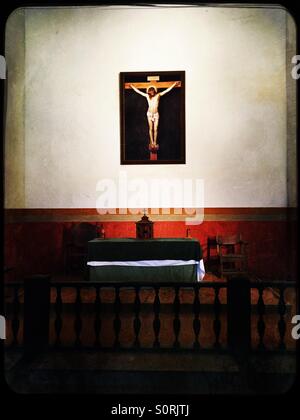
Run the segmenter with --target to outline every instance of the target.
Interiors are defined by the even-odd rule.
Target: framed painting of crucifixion
[[[132,164],[185,164],[185,71],[150,71],[148,72],[120,72],[120,107],[121,129],[121,164],[125,165]]]

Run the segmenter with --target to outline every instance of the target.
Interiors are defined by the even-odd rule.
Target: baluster
[[[100,335],[102,323],[101,320],[101,304],[100,289],[99,285],[96,286],[96,290],[95,307],[95,316],[94,325],[95,337],[95,341],[94,346],[97,347],[101,347]]]
[[[120,346],[119,336],[121,328],[121,322],[119,314],[120,314],[121,303],[120,298],[120,289],[117,285],[115,288],[115,302],[114,306],[115,314],[115,318],[113,324],[115,335],[114,347],[117,348],[121,347]]]
[[[15,285],[14,290],[13,309],[12,329],[13,335],[13,339],[11,345],[12,347],[18,345],[18,335],[20,324],[19,315],[20,311],[19,292],[19,287]]]
[[[61,290],[61,286],[57,286],[56,289],[56,293],[55,310],[56,318],[54,323],[55,331],[56,335],[55,346],[59,347],[61,345],[61,341],[60,336],[62,328],[62,316],[61,318],[62,310],[62,303]]]
[[[280,316],[278,323],[278,329],[280,337],[279,349],[284,350],[286,347],[284,341],[286,330],[286,323],[284,318],[286,311],[286,306],[284,298],[285,287],[280,287],[280,295],[278,305],[278,312]]]
[[[179,291],[179,287],[175,287],[174,309],[174,316],[173,327],[175,336],[175,340],[173,346],[175,348],[179,348],[180,346],[179,339],[178,341],[180,329],[180,306]]]
[[[76,347],[80,347],[81,345],[81,341],[80,337],[82,328],[81,309],[81,291],[80,286],[76,286],[76,292],[75,311],[75,319],[74,326],[76,337],[75,341],[75,345]]]
[[[215,317],[214,321],[213,322],[213,327],[215,335],[215,340],[214,347],[216,348],[220,348],[220,343],[219,341],[221,329],[221,323],[219,318],[220,316],[221,304],[219,298],[219,294],[220,288],[217,286],[215,289],[214,309]]]
[[[257,305],[259,317],[257,324],[257,329],[259,336],[259,340],[258,349],[260,350],[264,350],[265,348],[264,342],[265,326],[264,316],[265,312],[265,305],[263,297],[264,288],[262,285],[258,287],[259,295]]]
[[[134,306],[135,318],[133,324],[134,328],[135,338],[134,346],[138,348],[140,347],[139,336],[140,331],[141,327],[141,322],[139,318],[140,308],[140,303],[139,290],[140,290],[138,286],[136,287],[135,288],[135,299]]]
[[[201,329],[201,322],[199,317],[200,311],[200,303],[199,292],[200,288],[197,284],[195,287],[194,285],[194,300],[193,305],[194,313],[193,328],[195,336],[195,340],[193,345],[194,349],[200,349],[201,345],[200,347],[199,337]]]
[[[153,305],[154,313],[153,328],[155,336],[155,339],[153,345],[154,348],[159,348],[160,346],[159,336],[161,323],[160,320],[159,313],[160,315],[160,305],[159,290],[160,290],[159,286],[155,286],[155,297]]]

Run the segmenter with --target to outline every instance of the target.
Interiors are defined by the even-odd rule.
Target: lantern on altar
[[[149,219],[144,212],[144,214],[140,221],[136,222],[136,238],[139,239],[149,239],[153,238],[153,222],[149,220]]]

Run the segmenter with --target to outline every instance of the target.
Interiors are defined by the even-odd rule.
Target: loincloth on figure
[[[149,111],[147,113],[147,117],[152,121],[154,122],[159,120],[159,114],[158,112],[154,113],[153,113]]]

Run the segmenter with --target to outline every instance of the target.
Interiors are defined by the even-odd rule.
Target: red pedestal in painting
[[[157,145],[153,146],[149,145],[150,156],[150,160],[157,160],[157,152],[159,148],[159,145]]]

